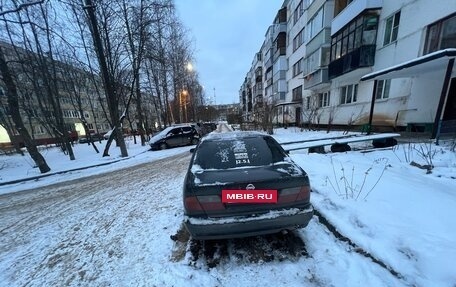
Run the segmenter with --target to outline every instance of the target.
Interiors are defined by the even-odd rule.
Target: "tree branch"
[[[29,6],[31,6],[44,3],[45,0],[40,0],[38,1],[30,2],[22,4],[19,5],[16,9],[8,10],[0,12],[0,16],[3,16],[10,13],[14,13],[18,12],[23,9]]]

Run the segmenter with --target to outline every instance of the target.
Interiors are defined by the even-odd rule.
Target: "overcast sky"
[[[239,103],[239,89],[250,67],[255,54],[260,49],[263,42],[265,33],[282,4],[284,0],[175,0],[179,16],[185,26],[190,30],[194,44],[196,62],[194,66],[198,72],[207,97],[214,102],[214,87],[215,89],[215,98],[217,104]]]

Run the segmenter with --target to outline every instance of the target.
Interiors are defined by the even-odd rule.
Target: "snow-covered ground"
[[[111,157],[103,158],[86,144],[75,144],[76,161],[71,161],[55,148],[44,149],[43,153],[54,173],[113,161],[112,164],[59,174],[21,183],[1,185],[6,182],[40,175],[29,158],[16,155],[0,156],[0,287],[1,286],[43,285],[190,286],[261,286],[273,284],[281,286],[456,286],[456,222],[456,153],[450,150],[448,142],[437,146],[430,144],[402,144],[392,148],[367,152],[355,151],[343,153],[309,154],[304,150],[291,152],[291,157],[309,173],[313,190],[311,201],[315,207],[342,235],[399,274],[396,278],[389,271],[356,252],[346,243],[336,239],[315,217],[307,228],[297,231],[310,255],[291,260],[265,262],[239,263],[235,259],[210,269],[197,265],[190,266],[186,260],[174,262],[170,258],[175,244],[168,236],[177,232],[182,221],[181,188],[191,146],[154,152],[130,141],[128,145],[129,159],[120,159],[117,148],[111,147]],[[339,132],[330,133],[301,131],[291,128],[276,130],[274,137],[281,143],[293,141],[340,136]],[[76,179],[64,187],[60,186],[38,189],[32,193],[26,190]],[[431,173],[410,164],[426,165],[431,158],[434,166]],[[131,167],[125,176],[116,177],[109,172]],[[41,199],[54,194],[57,199],[49,206]],[[150,163],[160,166],[158,171],[150,171]],[[85,176],[99,175],[99,179],[85,180]],[[21,205],[27,206],[27,210],[11,210]],[[358,147],[367,147],[369,143],[357,143]],[[171,158],[172,162],[166,163],[166,158]]]

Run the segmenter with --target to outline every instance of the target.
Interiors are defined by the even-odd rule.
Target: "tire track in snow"
[[[4,196],[0,199],[2,203],[0,209],[2,237],[1,250],[12,254],[25,252],[22,248],[28,249],[28,259],[12,262],[8,280],[19,281],[22,286],[34,285],[38,282],[71,285],[74,281],[93,282],[101,277],[105,263],[123,259],[128,231],[145,232],[153,230],[149,226],[153,225],[153,218],[157,211],[173,211],[180,204],[181,188],[176,189],[175,182],[185,174],[190,157],[179,155],[170,158],[84,179],[68,182]],[[33,238],[44,232],[48,233],[50,238],[49,242],[32,242]],[[145,206],[151,209],[151,213],[145,212]],[[28,240],[18,240],[18,238],[28,238]]]

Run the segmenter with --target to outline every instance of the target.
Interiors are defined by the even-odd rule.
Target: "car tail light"
[[[206,196],[197,196],[197,198],[200,203],[205,211],[222,210],[224,209],[224,206],[219,195],[208,195]]]
[[[309,186],[300,186],[302,187],[297,187],[282,189],[280,192],[279,203],[285,203],[299,201],[305,200],[309,200],[310,194],[310,190]]]
[[[204,211],[202,207],[197,198],[198,197],[192,196],[190,197],[185,197],[184,202],[185,209],[190,213],[195,212],[199,212]]]
[[[296,199],[300,191],[300,187],[292,187],[294,188],[290,188],[282,189],[280,192],[280,196],[278,202],[281,203],[285,203],[292,202],[296,201]]]
[[[297,198],[296,197],[296,201],[309,201],[310,199],[310,186],[306,185],[308,186],[302,186]]]
[[[221,210],[226,209],[221,201],[220,196],[216,195],[209,195],[207,196],[196,196],[186,197],[184,201],[184,203],[186,210],[188,214],[192,214],[210,211]]]

